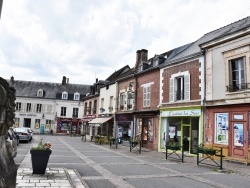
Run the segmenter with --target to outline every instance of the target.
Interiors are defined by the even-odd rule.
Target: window
[[[15,118],[15,126],[13,127],[19,127],[20,118]]]
[[[127,105],[127,109],[132,109],[133,105],[134,97],[134,93],[132,92],[128,92]]]
[[[96,114],[97,104],[97,100],[94,100],[93,115],[94,114]]]
[[[37,97],[43,97],[43,90],[41,89],[40,88],[37,92]]]
[[[31,103],[27,103],[26,110],[26,112],[31,112]]]
[[[50,129],[51,127],[51,120],[47,119],[46,120],[46,129]]]
[[[79,100],[80,99],[80,95],[77,91],[74,95],[74,100]]]
[[[91,114],[92,108],[92,102],[90,100],[88,110],[88,114]]]
[[[66,116],[66,112],[67,108],[65,107],[61,107],[61,116]]]
[[[229,133],[228,124],[228,114],[226,113],[219,113],[215,114],[215,143],[220,144],[226,144],[227,146],[228,142],[228,131]]]
[[[110,96],[109,107],[109,112],[112,112],[113,110],[113,96]]]
[[[143,63],[140,63],[138,67],[138,72],[144,71],[143,70]]]
[[[78,113],[79,109],[77,108],[73,108],[73,113],[72,117],[74,118],[78,118]]]
[[[62,99],[68,99],[68,94],[65,90],[62,94]]]
[[[16,104],[16,111],[21,111],[21,104],[22,103],[18,102]]]
[[[125,99],[125,93],[121,93],[120,96],[120,110],[123,110],[124,109]]]
[[[87,113],[87,102],[85,102],[84,107],[84,115],[88,114]]]
[[[143,89],[143,107],[149,107],[150,105],[150,86],[144,86]]]
[[[186,72],[185,72],[174,74],[171,76],[170,81],[169,97],[170,102],[185,100],[190,100],[190,75],[187,70]]]
[[[234,59],[229,61],[230,73],[229,78],[230,84],[231,85],[227,86],[227,90],[230,92],[236,91],[244,89],[248,88],[247,87],[245,80],[245,71],[244,58],[242,57],[240,58]]]
[[[36,112],[41,113],[42,105],[43,104],[37,104]]]
[[[35,128],[38,129],[40,128],[40,119],[35,119]]]

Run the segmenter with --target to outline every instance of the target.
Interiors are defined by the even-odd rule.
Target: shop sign
[[[26,114],[20,113],[19,116],[30,116],[28,117],[33,116],[38,116],[35,114]]]
[[[199,109],[195,109],[191,110],[179,110],[165,111],[161,112],[161,116],[165,117],[169,117],[182,116],[200,116],[201,114],[201,110]]]
[[[133,115],[131,114],[116,114],[116,121],[133,121]]]

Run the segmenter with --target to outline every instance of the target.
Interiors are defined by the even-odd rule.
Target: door
[[[183,126],[183,132],[182,130],[183,134],[182,137],[183,135],[183,150],[185,151],[189,151],[189,147],[190,143],[189,145],[190,141],[190,126]]]
[[[148,126],[143,126],[142,129],[142,138],[141,136],[142,142],[142,147],[146,147],[147,146],[148,136]]]
[[[231,157],[239,158],[244,159],[246,159],[247,154],[246,150],[247,152],[247,123],[245,122],[232,122],[231,125],[230,133],[231,139]]]
[[[24,118],[24,127],[32,128],[31,127],[31,119],[29,118]]]

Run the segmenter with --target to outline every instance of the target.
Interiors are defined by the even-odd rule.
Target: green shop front
[[[202,141],[203,134],[202,133],[203,128],[202,113],[201,107],[196,107],[198,108],[175,108],[161,109],[160,112],[160,130],[158,150],[161,151],[165,151],[165,147],[166,143],[170,140],[176,140],[177,138],[178,143],[182,146],[185,153],[194,154],[198,153],[197,152],[197,147]]]

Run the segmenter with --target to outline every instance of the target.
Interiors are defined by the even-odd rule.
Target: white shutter
[[[26,112],[27,103],[21,103],[21,110],[22,112]]]
[[[31,112],[36,112],[37,106],[36,105],[38,104],[32,103],[31,106]]]
[[[174,78],[170,78],[169,91],[169,100],[170,102],[174,102]]]
[[[190,74],[185,76],[184,77],[184,100],[190,100]]]
[[[150,106],[150,87],[148,85],[147,90],[147,106]]]
[[[143,87],[143,107],[145,107],[147,105],[146,100],[147,99],[146,92],[146,87]]]
[[[41,113],[46,113],[45,108],[45,104],[41,104]]]

